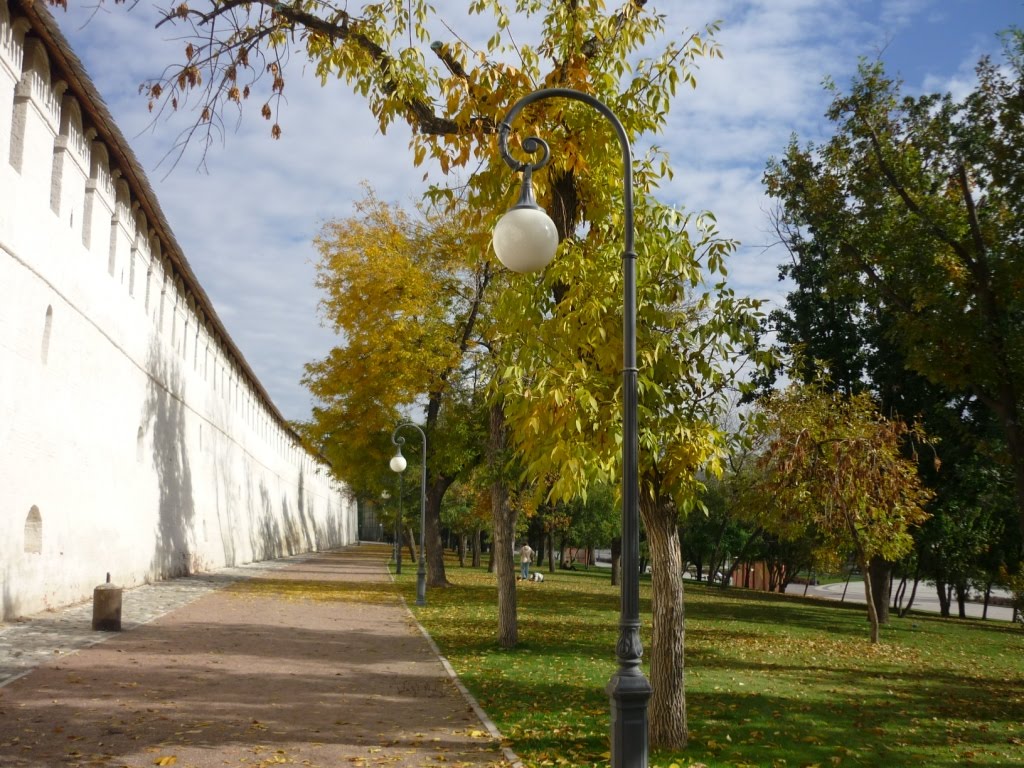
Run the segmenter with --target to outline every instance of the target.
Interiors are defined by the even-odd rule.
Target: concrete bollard
[[[107,572],[106,583],[97,586],[94,590],[92,627],[93,631],[121,631],[122,588],[110,583],[110,574]]]

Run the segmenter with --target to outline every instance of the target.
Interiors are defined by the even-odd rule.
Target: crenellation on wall
[[[8,159],[11,166],[29,182],[25,190],[26,194],[39,195],[49,188],[49,173],[43,174],[31,172],[38,168],[50,169],[53,143],[58,132],[59,110],[57,99],[50,81],[49,59],[43,43],[35,36],[29,35],[25,37],[22,71],[14,91],[13,115],[10,121],[10,138],[8,150]],[[30,172],[24,173],[26,166]]]
[[[83,223],[82,242],[86,249],[99,257],[101,248],[109,249],[108,227],[114,213],[112,177],[110,173],[108,152],[105,143],[97,138],[90,143],[90,167],[89,176],[85,186],[85,198],[83,212]],[[109,250],[102,252],[102,263],[109,261]]]
[[[148,315],[148,282],[152,257],[149,233],[147,229],[144,215],[140,212],[137,213],[136,236],[132,246],[130,257],[131,266],[129,284],[129,293],[140,303],[143,313]]]
[[[60,102],[67,85],[64,81],[52,82],[48,57],[44,44],[36,38],[29,38],[31,44],[26,46],[26,57],[21,85],[29,90],[31,97],[51,132],[55,134],[59,131]]]
[[[78,101],[73,95],[65,93],[60,112],[60,135],[68,137],[73,155],[84,175],[85,169],[90,167],[90,145],[92,138],[86,134]],[[66,90],[67,84],[62,81],[62,87]]]
[[[71,94],[65,94],[59,116],[59,134],[54,138],[50,190],[50,207],[59,219],[72,228],[75,224],[75,211],[80,207],[85,188],[85,178],[84,169],[87,165],[85,143],[77,101]],[[66,89],[67,84],[61,81],[60,86],[61,90]]]
[[[127,276],[129,256],[135,239],[135,224],[132,212],[130,188],[120,169],[114,169],[111,174],[114,181],[114,211],[110,223],[110,239],[108,265],[108,273],[122,284],[127,286]]]
[[[307,454],[239,352],[187,264],[132,153],[45,8],[23,0],[0,0],[0,144],[9,162],[0,164],[0,283],[15,300],[0,303],[0,370],[14,371],[12,388],[0,388],[0,482],[6,502],[0,506],[0,619],[87,598],[97,580],[97,567],[114,572],[123,586],[195,570],[347,543],[355,537],[355,508],[345,491]]]
[[[29,27],[27,20],[19,19],[20,25],[12,24],[11,15],[5,2],[0,7],[0,75],[5,70],[10,78],[15,81],[19,80],[22,63],[22,40]]]
[[[119,223],[124,229],[127,241],[133,240],[135,233],[135,221],[133,213],[134,207],[130,188],[120,169],[116,169],[111,172],[114,179],[115,197],[115,210]]]
[[[107,207],[113,216],[114,204],[114,176],[111,169],[109,155],[106,145],[101,139],[94,139],[90,146],[90,176],[95,182],[99,193],[104,196]]]
[[[162,282],[163,273],[161,248],[159,239],[151,234],[150,241],[150,258],[147,270],[146,285],[146,292],[144,302],[144,310],[147,314],[151,323],[156,324],[159,300],[154,298],[155,294]]]

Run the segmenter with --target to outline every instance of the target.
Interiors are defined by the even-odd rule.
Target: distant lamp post
[[[518,272],[539,271],[553,259],[558,241],[557,231],[551,219],[536,203],[532,189],[532,173],[547,164],[551,150],[545,141],[532,136],[522,141],[522,149],[531,155],[541,153],[536,162],[520,162],[509,154],[508,145],[511,123],[525,106],[549,98],[564,98],[583,102],[600,112],[614,127],[622,150],[624,205],[624,302],[622,490],[622,572],[619,633],[616,649],[618,668],[607,685],[611,709],[611,765],[615,768],[645,768],[648,764],[648,704],[652,688],[640,668],[642,649],[639,634],[639,497],[636,341],[636,255],[634,251],[634,219],[631,152],[627,136],[621,122],[606,105],[592,96],[572,89],[556,88],[534,91],[516,102],[499,125],[499,148],[504,161],[515,171],[523,174],[519,200],[499,221],[493,231],[493,246],[498,259],[511,270]]]
[[[382,510],[383,515],[383,508],[391,498],[391,494],[387,490],[383,490],[380,495]],[[392,561],[394,561],[396,556],[395,547],[393,543]],[[381,523],[381,528],[383,528],[383,523]]]
[[[426,459],[427,455],[427,441],[424,431],[418,426],[410,422],[406,422],[397,426],[392,435],[392,441],[397,447],[396,454],[390,459],[390,468],[401,477],[407,466],[407,462],[400,449],[405,442],[405,438],[397,435],[401,429],[408,427],[414,428],[420,433],[422,440],[421,473],[420,539],[418,568],[417,573],[417,592],[416,605],[423,607],[426,603],[425,597],[426,577],[425,554],[424,548],[425,536],[426,482],[427,474]]]
[[[403,482],[404,476],[402,472],[398,472],[399,491],[398,500],[398,507],[395,524],[395,550],[394,557],[396,569],[396,574],[400,575],[402,571],[402,535],[404,530],[403,521],[403,497],[404,491]]]

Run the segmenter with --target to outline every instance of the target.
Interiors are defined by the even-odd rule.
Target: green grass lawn
[[[879,646],[870,646],[865,609],[826,602],[733,589],[722,590],[686,582],[686,683],[690,745],[684,752],[651,754],[651,766],[910,766],[1024,766],[1024,631],[1002,622],[944,620],[921,614],[892,619]],[[496,648],[496,590],[492,574],[451,564],[448,573],[452,588],[428,590],[427,607],[413,609],[466,684],[527,766],[607,766],[609,701],[603,689],[615,667],[614,654],[618,615],[618,590],[610,586],[608,571],[545,573],[546,582],[520,584],[518,595],[520,647],[508,652]],[[415,596],[415,569],[405,568],[397,583],[411,606]],[[650,586],[641,584],[645,647],[649,652]]]

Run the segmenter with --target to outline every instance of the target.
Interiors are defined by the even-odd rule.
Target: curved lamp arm
[[[541,152],[540,158],[533,162],[518,161],[509,153],[508,142],[512,122],[525,107],[531,104],[551,98],[564,98],[582,102],[596,109],[612,124],[621,146],[623,166],[623,185],[625,216],[625,250],[632,251],[634,247],[634,219],[632,157],[628,136],[617,116],[602,102],[593,96],[573,89],[561,88],[551,88],[535,91],[523,97],[512,106],[498,126],[499,150],[503,159],[512,170],[524,173],[524,185],[529,181],[533,171],[543,168],[550,160],[550,147],[544,140],[534,136],[527,137],[521,142],[522,149],[530,155]]]

